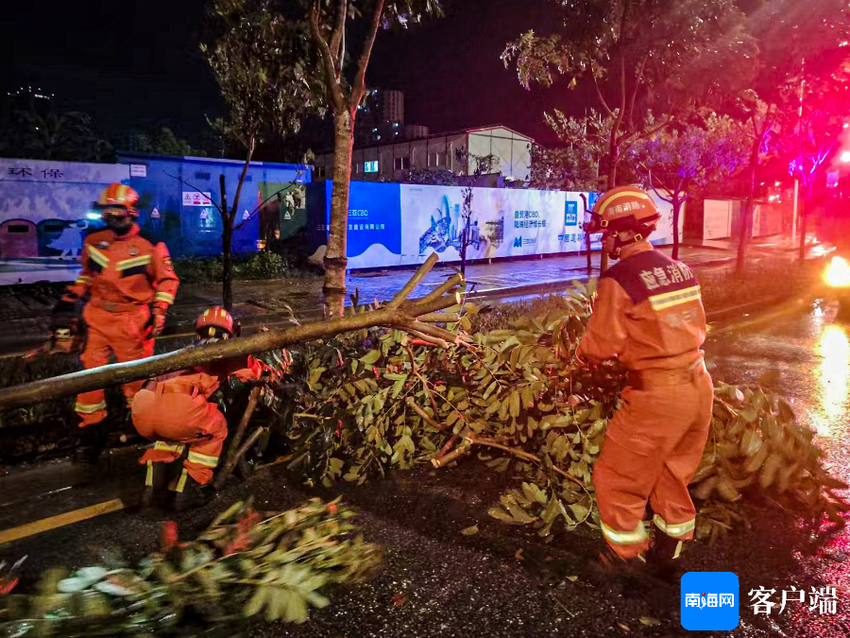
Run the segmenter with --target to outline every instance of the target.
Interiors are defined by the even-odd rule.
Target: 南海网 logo
[[[681,625],[688,630],[733,630],[739,625],[739,581],[737,575],[731,572],[687,572],[681,579]]]

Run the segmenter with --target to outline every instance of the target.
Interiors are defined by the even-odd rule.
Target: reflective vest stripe
[[[116,264],[116,270],[121,271],[131,268],[146,265],[150,263],[153,257],[149,254],[121,261]]]
[[[108,256],[107,256],[96,248],[90,245],[87,248],[90,258],[96,263],[105,269],[107,267],[110,261]]]
[[[90,276],[86,276],[80,275],[75,282],[75,285],[79,285],[84,286],[88,284],[91,280]]]
[[[179,493],[183,493],[185,486],[188,474],[187,470],[184,468],[182,471],[180,476],[175,487],[172,491]]]
[[[174,295],[164,292],[157,292],[154,297],[154,302],[165,302],[170,304],[174,304]]]
[[[172,452],[178,454],[182,454],[184,450],[185,446],[182,444],[170,444],[163,441],[156,441],[154,445],[154,449],[161,451]]]
[[[695,519],[692,519],[683,523],[675,524],[668,524],[660,515],[655,514],[653,521],[657,528],[672,538],[679,538],[688,534],[695,529]]]
[[[146,461],[147,468],[145,484],[146,487],[153,487],[153,476],[154,472],[153,465],[152,461]]]
[[[701,299],[700,286],[693,286],[693,287],[652,296],[648,298],[651,306],[653,310],[658,311],[677,305]]]
[[[600,523],[603,535],[606,539],[613,544],[620,545],[631,545],[643,543],[647,538],[647,534],[642,520],[634,530],[625,532],[614,530],[604,523]]]
[[[201,454],[190,450],[188,457],[188,461],[207,467],[213,468],[217,467],[219,461],[219,457]]]
[[[102,401],[96,404],[86,404],[78,402],[75,405],[75,412],[82,414],[92,414],[99,411],[106,409],[107,405],[105,401]]]

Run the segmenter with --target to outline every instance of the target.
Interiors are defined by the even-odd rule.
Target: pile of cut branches
[[[93,566],[81,569],[70,576],[58,569],[45,573],[36,596],[15,595],[0,599],[8,604],[4,613],[0,612],[0,636],[126,636],[165,635],[190,625],[226,627],[230,621],[262,614],[267,621],[305,622],[310,606],[320,608],[329,602],[322,592],[330,585],[361,582],[373,574],[382,563],[379,548],[360,539],[349,521],[353,513],[337,502],[326,503],[314,498],[293,510],[262,516],[247,503],[237,503],[217,518],[194,542],[178,543],[174,529],[166,526],[161,551],[147,556],[137,568]]]
[[[444,326],[449,336],[435,340],[415,339],[399,331],[371,330],[310,346],[305,352],[305,386],[291,435],[294,452],[290,467],[329,486],[337,478],[363,483],[370,475],[384,474],[392,468],[407,469],[425,461],[442,468],[466,456],[475,457],[495,471],[511,473],[518,481],[490,510],[491,515],[510,524],[531,526],[547,539],[556,523],[572,530],[582,524],[599,525],[590,473],[625,381],[623,371],[611,363],[581,370],[572,365],[572,356],[592,310],[594,282],[587,287],[577,282],[566,297],[554,297],[543,316],[521,318],[509,329],[468,335],[477,308],[470,304],[446,310],[454,322]],[[701,509],[697,537],[713,538],[744,519],[743,496],[761,493],[792,505],[797,513],[818,522],[824,513],[838,524],[848,507],[833,490],[846,487],[824,472],[810,432],[797,424],[787,403],[758,389],[742,389],[721,385],[717,389],[709,445],[692,488]]]

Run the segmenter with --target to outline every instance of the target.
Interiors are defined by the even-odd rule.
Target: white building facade
[[[531,168],[531,148],[535,140],[503,126],[492,126],[430,136],[424,138],[357,149],[353,151],[351,179],[361,181],[405,181],[412,169],[447,169],[458,175],[472,174],[475,169],[475,156],[481,157],[491,155],[496,159],[492,173],[500,173],[503,178],[524,181],[530,180]],[[333,170],[333,154],[316,155],[313,176],[313,180],[331,179]],[[469,151],[468,162],[460,162],[456,155],[459,150]]]

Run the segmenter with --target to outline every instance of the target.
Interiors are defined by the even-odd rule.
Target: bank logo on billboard
[[[573,201],[567,201],[565,208],[565,213],[564,226],[574,226],[578,225],[578,203]]]

